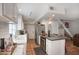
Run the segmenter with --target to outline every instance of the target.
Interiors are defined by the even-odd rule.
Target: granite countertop
[[[48,40],[53,41],[60,40],[64,40],[65,38],[66,37],[59,38],[51,37],[47,37]]]
[[[43,35],[39,35],[43,38],[45,38],[51,41],[62,40],[66,39],[68,37],[62,36],[64,35],[59,35],[51,34],[49,38],[48,35],[42,36]]]
[[[53,35],[55,36],[46,37],[47,39],[51,41],[62,40],[66,39],[68,37],[61,36]]]

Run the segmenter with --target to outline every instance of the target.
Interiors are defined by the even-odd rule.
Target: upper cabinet
[[[15,3],[3,3],[2,6],[3,12],[3,16],[4,16],[14,21],[15,19],[16,21],[17,15],[17,7]]]
[[[7,19],[14,22],[16,21],[18,13],[16,12],[18,11],[16,3],[0,3],[0,19],[5,18],[5,21]]]

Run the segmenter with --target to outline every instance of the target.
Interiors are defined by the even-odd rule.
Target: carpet
[[[35,54],[38,55],[47,55],[45,51],[40,47],[36,47],[35,49],[34,47]]]

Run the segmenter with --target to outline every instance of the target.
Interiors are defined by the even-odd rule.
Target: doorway
[[[28,39],[35,39],[35,25],[33,24],[28,24],[26,28],[27,32]]]

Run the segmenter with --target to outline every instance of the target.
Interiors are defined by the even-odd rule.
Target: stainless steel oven
[[[42,38],[41,36],[40,44],[41,42],[40,46],[46,53],[46,38]]]

